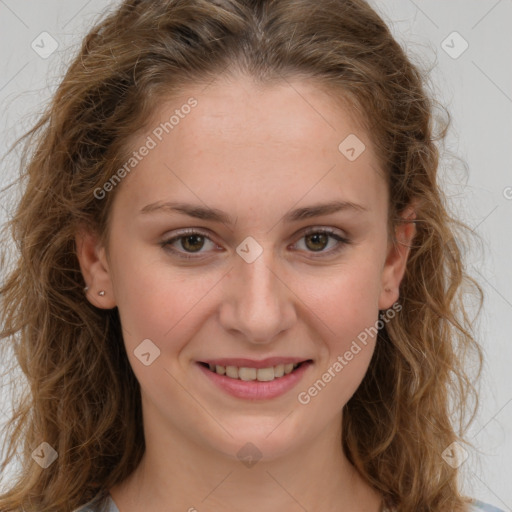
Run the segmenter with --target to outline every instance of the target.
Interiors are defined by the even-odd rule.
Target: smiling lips
[[[263,368],[239,367],[235,366],[209,365],[209,369],[220,375],[225,375],[230,378],[235,379],[239,379],[245,381],[252,381],[256,380],[262,382],[274,380],[292,372],[294,368],[298,368],[298,364],[289,363],[285,365],[282,364],[274,366]]]
[[[203,366],[208,367],[211,372],[236,380],[247,381],[269,382],[282,377],[291,373],[303,363],[307,361],[305,359],[279,358],[270,358],[260,361],[255,361],[247,359],[220,359],[212,361],[200,362]]]
[[[197,362],[197,367],[215,387],[222,390],[226,393],[239,399],[250,400],[266,400],[276,398],[290,391],[296,386],[313,362],[311,359],[297,358],[270,358],[260,361],[245,359],[220,359]]]

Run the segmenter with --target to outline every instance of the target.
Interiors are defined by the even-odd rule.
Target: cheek
[[[123,251],[123,245],[120,239],[118,246],[117,254],[112,256],[113,267],[115,271],[113,277],[114,291],[127,347],[133,348],[144,339],[150,339],[159,345],[164,333],[172,328],[175,318],[179,317],[184,303],[184,289],[180,279],[165,271],[160,262],[152,261],[147,254],[135,247]]]
[[[204,309],[207,302],[206,297],[215,286],[219,278],[215,271],[210,272],[174,267],[161,258],[155,257],[149,259],[146,251],[134,249],[124,253],[120,252],[114,260],[115,274],[115,293],[126,347],[131,357],[135,349],[143,340],[148,339],[161,349],[162,355],[179,353],[201,326],[201,319],[206,313]]]
[[[350,341],[366,328],[374,324],[378,319],[378,302],[380,291],[380,271],[375,262],[360,258],[357,264],[349,264],[334,268],[320,278],[317,276],[301,277],[300,287],[302,300],[317,316],[325,325],[328,338],[332,340],[331,344],[343,348],[344,343],[350,345]]]
[[[378,273],[375,266],[361,264],[349,272],[343,271],[324,283],[322,287],[325,293],[320,295],[318,291],[314,299],[310,293],[309,306],[318,314],[317,330],[326,333],[319,344],[320,350],[324,354],[312,380],[304,384],[299,391],[298,402],[308,408],[311,417],[320,417],[326,414],[333,417],[337,415],[359,387],[369,367],[374,351],[377,337],[378,307]],[[311,291],[305,287],[304,291],[305,297]]]

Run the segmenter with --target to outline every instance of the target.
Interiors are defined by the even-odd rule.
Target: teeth
[[[287,374],[291,372],[293,370],[294,366],[291,362],[290,364],[285,364],[284,367],[284,373]]]
[[[214,365],[209,364],[209,369],[214,372],[220,375],[224,375],[231,378],[246,381],[252,381],[256,380],[262,382],[268,382],[281,377],[290,373],[300,365],[298,364],[288,363],[290,364],[281,364],[271,367],[255,369],[257,368],[242,367]]]
[[[239,377],[238,367],[232,366],[226,366],[226,376],[227,376],[234,379],[238,379]]]
[[[260,381],[270,381],[274,380],[275,376],[275,371],[273,367],[269,367],[271,368],[266,368],[258,369],[257,372],[257,380]]]
[[[238,369],[238,378],[241,380],[247,381],[251,381],[256,380],[257,376],[257,368],[252,368],[242,367]]]
[[[283,376],[284,374],[284,364],[280,364],[274,367],[274,377],[278,378]]]

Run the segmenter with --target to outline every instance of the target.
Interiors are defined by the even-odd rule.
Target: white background
[[[512,361],[512,276],[510,267],[512,252],[512,179],[511,162],[512,130],[512,0],[392,0],[384,2],[373,0],[375,5],[414,60],[431,69],[431,86],[439,99],[450,111],[453,121],[447,144],[449,152],[442,165],[442,178],[451,201],[451,207],[485,242],[470,255],[470,270],[484,287],[487,299],[477,328],[486,358],[481,387],[481,408],[468,437],[482,453],[472,453],[462,467],[464,493],[512,512],[512,390],[509,365]],[[103,0],[0,0],[0,156],[4,155],[11,143],[33,123],[57,85],[66,64],[77,50],[83,36],[102,11],[117,4]],[[46,58],[39,57],[30,44],[39,43],[45,30],[59,43],[56,51]],[[0,189],[11,182],[16,154],[2,161],[0,172]],[[4,222],[15,195],[11,191],[0,195],[0,222]],[[4,418],[7,403],[1,407]],[[467,42],[467,50],[458,55]]]

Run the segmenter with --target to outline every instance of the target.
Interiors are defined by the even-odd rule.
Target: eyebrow
[[[194,218],[223,223],[229,225],[233,225],[234,221],[227,213],[217,209],[179,202],[155,202],[147,205],[141,209],[140,213],[147,214],[157,212],[174,212],[184,214]],[[319,216],[327,215],[341,211],[347,211],[368,212],[367,208],[359,204],[349,201],[332,201],[332,202],[316,204],[306,207],[296,209],[285,214],[283,218],[284,222],[295,222]]]

